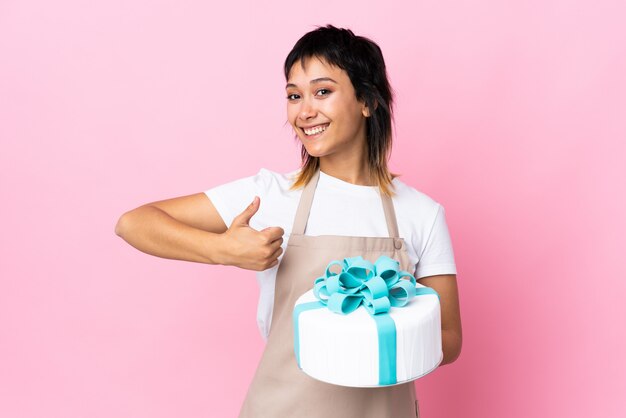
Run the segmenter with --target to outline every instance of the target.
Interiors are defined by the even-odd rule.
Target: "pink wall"
[[[148,201],[197,192],[267,167],[282,172],[298,167],[298,153],[285,122],[282,61],[294,42],[314,25],[332,23],[374,38],[383,48],[397,97],[397,136],[391,169],[445,206],[456,254],[465,340],[460,360],[418,381],[418,395],[424,417],[619,417],[626,384],[625,270],[623,258],[626,115],[626,33],[622,24],[626,9],[621,1],[411,2],[279,2],[224,3],[126,0],[108,2],[9,0],[0,4],[0,220],[0,416],[13,418],[146,417],[235,417],[263,348],[255,323],[257,289],[253,272],[157,259],[135,251],[112,233],[120,213]],[[238,305],[214,297],[238,285]]]

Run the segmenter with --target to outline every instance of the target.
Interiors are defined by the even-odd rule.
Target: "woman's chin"
[[[304,146],[305,149],[309,156],[310,155],[312,157],[318,157],[318,158],[324,155],[325,155],[323,151],[317,147]]]

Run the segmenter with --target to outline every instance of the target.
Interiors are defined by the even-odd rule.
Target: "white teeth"
[[[319,126],[309,129],[304,129],[305,134],[308,135],[313,135],[322,132],[326,130],[327,126]]]

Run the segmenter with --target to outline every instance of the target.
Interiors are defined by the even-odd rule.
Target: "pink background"
[[[235,417],[264,346],[255,324],[257,289],[254,272],[159,259],[137,252],[113,234],[118,215],[145,202],[197,192],[257,172],[261,166],[284,172],[298,167],[299,153],[286,124],[282,62],[296,40],[315,25],[333,23],[374,39],[382,47],[397,96],[396,139],[391,166],[408,183],[444,204],[456,254],[464,333],[462,357],[416,383],[423,417],[623,417],[626,384],[625,269],[623,259],[626,114],[626,32],[622,26],[626,8],[621,1],[504,1],[334,2],[199,2],[123,0],[110,2],[5,0],[0,5],[0,221],[0,416],[13,418],[188,417]],[[235,294],[231,301],[217,295]]]

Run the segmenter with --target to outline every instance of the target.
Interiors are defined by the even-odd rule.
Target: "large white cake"
[[[404,383],[421,377],[434,370],[442,360],[440,307],[438,295],[431,289],[416,283],[416,296],[412,297],[404,307],[390,307],[387,313],[372,314],[362,305],[352,312],[345,314],[336,313],[320,302],[312,289],[299,297],[294,308],[294,347],[298,365],[305,373],[318,380],[337,385],[357,387],[376,387]],[[395,329],[395,336],[382,331],[390,326]],[[390,346],[396,351],[390,353]]]

